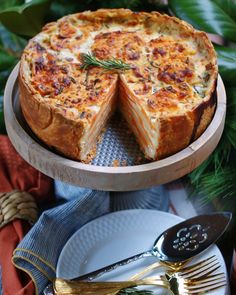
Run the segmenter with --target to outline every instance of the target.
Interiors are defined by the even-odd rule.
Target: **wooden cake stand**
[[[17,79],[19,68],[18,64],[12,72],[7,83],[4,96],[4,106],[5,122],[8,135],[13,145],[19,154],[31,165],[43,173],[53,178],[78,186],[101,190],[112,191],[126,191],[143,189],[169,182],[179,178],[189,173],[203,162],[213,151],[217,145],[223,132],[226,110],[226,95],[224,86],[221,77],[218,78],[217,95],[217,106],[215,114],[212,121],[203,134],[186,148],[179,152],[165,159],[145,164],[122,167],[107,167],[81,163],[76,161],[65,158],[55,153],[49,149],[33,136],[31,131],[24,120],[22,116],[19,104]]]

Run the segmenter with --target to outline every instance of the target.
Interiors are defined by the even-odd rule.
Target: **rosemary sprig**
[[[127,288],[123,289],[120,291],[119,291],[118,295],[153,295],[153,292],[152,291],[144,290],[138,290],[138,289],[134,287],[132,288]]]
[[[107,70],[126,70],[131,69],[131,66],[128,64],[119,59],[114,59],[100,60],[90,53],[86,53],[82,54],[82,63],[81,67],[82,69],[86,69],[91,66],[99,67],[103,68]]]

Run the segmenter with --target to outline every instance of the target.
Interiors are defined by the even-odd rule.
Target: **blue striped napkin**
[[[52,209],[44,211],[37,222],[28,233],[15,250],[13,254],[13,262],[15,266],[27,272],[34,281],[36,288],[36,294],[41,294],[46,285],[55,277],[57,261],[64,245],[73,233],[88,221],[106,213],[109,212],[109,193],[92,190],[80,191],[79,192],[77,187],[77,198],[71,200],[62,205],[55,207]]]
[[[70,200],[84,196],[84,195],[92,192],[92,189],[84,188],[73,185],[68,184],[64,182],[60,181],[56,180],[58,181],[54,181],[54,192],[57,199]]]
[[[168,211],[169,207],[169,193],[167,189],[166,189],[164,185],[153,187],[148,189],[135,191],[119,192],[110,192],[111,204],[111,211],[115,211],[129,209],[154,209],[162,211]]]
[[[133,192],[118,192],[112,193],[97,191],[66,184],[60,181],[54,181],[55,194],[59,202],[65,202],[64,204],[45,211],[41,215],[39,219],[15,250],[13,256],[13,262],[15,266],[22,269],[28,273],[34,281],[36,288],[36,294],[42,294],[43,290],[49,282],[55,278],[57,261],[64,245],[74,232],[87,222],[95,218],[111,211],[127,209],[145,208],[156,209],[164,211],[168,211],[168,196],[165,192],[164,186],[157,187],[141,191]]]

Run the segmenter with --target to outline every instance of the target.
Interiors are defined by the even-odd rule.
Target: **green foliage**
[[[221,76],[226,84],[229,84],[234,85],[234,84],[236,80],[236,49],[225,47],[219,46],[215,46],[218,58],[218,63],[219,69]]]
[[[100,0],[102,1],[96,0],[98,1],[93,1],[95,2],[97,7],[112,8],[123,8],[136,9],[140,6],[142,1],[140,0],[112,0],[114,1],[106,0]]]
[[[6,133],[4,121],[3,105],[3,96],[0,96],[0,134],[2,134]]]
[[[236,21],[236,4],[235,0],[213,0],[213,2],[215,2],[218,6],[219,7],[235,21]]]
[[[146,11],[157,10],[167,11],[167,6],[160,1],[150,0],[151,1],[143,0],[89,0],[85,1],[71,0],[70,1],[66,0],[54,0],[51,5],[51,8],[47,18],[49,20],[54,20],[59,18],[65,15],[81,11],[90,10],[96,10],[100,8],[127,8],[135,11],[146,10]]]
[[[25,1],[21,0],[2,0],[0,5],[0,9],[3,10],[5,10],[9,8],[9,7],[16,6],[24,4]]]
[[[25,46],[26,44],[26,40],[13,34],[8,31],[0,24],[0,134],[2,133],[6,133],[4,122],[3,107],[3,97],[2,97],[6,81],[11,71],[17,62],[20,56],[22,50]]]
[[[44,17],[48,10],[52,0],[32,0],[28,2],[16,0],[10,0],[12,1],[5,0],[1,0],[0,9],[0,20],[4,26],[14,33],[25,36],[32,36],[39,32],[43,24]]]
[[[169,0],[169,4],[172,11],[176,16],[187,21],[197,28],[205,31],[211,33],[217,34],[229,40],[236,41],[236,16],[232,17],[233,12],[236,10],[236,3],[231,0],[224,1],[218,0],[212,1],[214,0]]]
[[[148,5],[148,2],[140,0],[89,0],[85,1],[69,0],[71,1],[65,0],[57,0],[52,2],[51,8],[50,12],[48,16],[48,19],[54,20],[59,18],[65,15],[81,11],[90,10],[96,10],[100,8],[128,8],[132,10],[138,10],[143,8],[152,7],[152,4]]]
[[[0,71],[2,71],[6,68],[8,68],[12,65],[15,60],[15,59],[12,55],[8,54],[5,50],[0,48]]]
[[[91,1],[87,1],[69,0],[71,1],[65,0],[56,0],[58,1],[53,1],[50,8],[50,11],[47,17],[50,20],[55,20],[63,16],[73,13],[81,11],[89,10],[92,8],[91,5]]]
[[[20,56],[21,51],[25,46],[27,41],[25,39],[18,36],[8,31],[5,27],[0,24],[0,46],[2,46],[5,50],[10,51],[14,54]]]
[[[5,86],[6,80],[10,72],[19,59],[22,50],[25,46],[26,44],[26,40],[16,35],[11,33],[8,31],[0,24],[0,96],[3,92],[4,86]]]
[[[233,206],[236,195],[236,104],[236,89],[235,85],[236,79],[236,45],[230,47],[226,47],[215,45],[218,58],[219,71],[226,86],[227,98],[227,111],[224,131],[221,139],[216,149],[202,165],[189,174],[190,181],[194,188],[193,194],[199,194],[203,196],[203,201],[208,202],[216,199],[220,200],[223,208],[236,212],[236,208]],[[236,2],[231,0],[206,0],[195,0],[191,1],[183,0],[169,0],[171,10],[179,17],[190,22],[198,29],[217,34],[229,41],[236,41]]]
[[[236,87],[228,87],[227,89],[227,93],[228,103],[226,120],[224,134],[226,136],[228,143],[232,145],[232,151],[236,149]],[[236,164],[236,159],[234,159],[234,164]]]
[[[224,166],[221,170],[217,172],[213,170],[208,171],[208,172],[203,174],[200,181],[201,185],[198,188],[198,192],[202,192],[202,198],[203,204],[213,200],[217,198],[217,199],[221,201],[221,205],[223,210],[228,210],[232,211],[236,210],[232,206],[232,202],[235,197],[236,187],[236,181],[235,183],[236,175],[236,169],[235,165],[229,165],[228,167]]]
[[[215,199],[221,200],[222,209],[227,209],[231,211],[236,211],[233,205],[236,194],[236,144],[236,87],[227,87],[227,112],[224,131],[220,141],[216,149],[205,162],[192,172],[189,176],[190,181],[193,186],[194,190],[192,195],[200,194],[204,203],[209,202]]]
[[[118,295],[132,295],[130,294],[135,295],[153,295],[153,292],[152,291],[144,290],[139,290],[136,288],[128,288],[124,289],[120,291],[119,291]]]

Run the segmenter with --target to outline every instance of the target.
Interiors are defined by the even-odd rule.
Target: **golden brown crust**
[[[19,80],[20,96],[20,100],[22,111],[26,120],[30,127],[37,136],[47,145],[70,158],[75,159],[80,159],[80,148],[78,143],[83,131],[83,125],[81,121],[77,122],[64,117],[61,113],[53,111],[50,105],[41,103],[36,99],[35,95],[32,95],[30,90],[24,80],[22,76],[22,70],[20,70]]]
[[[45,26],[42,31],[45,36],[51,36],[43,41],[43,46],[37,38],[30,41],[22,56],[19,78],[21,107],[26,120],[33,131],[41,140],[61,153],[72,159],[83,160],[81,154],[81,140],[87,127],[91,125],[98,115],[93,111],[87,111],[93,108],[100,108],[106,103],[107,97],[114,96],[115,89],[114,84],[118,78],[111,73],[104,74],[96,69],[91,71],[91,80],[94,85],[84,85],[84,73],[77,69],[80,62],[80,47],[89,37],[91,32],[113,23],[129,28],[133,32],[113,31],[103,31],[96,35],[93,42],[90,46],[92,52],[100,59],[118,57],[135,66],[132,70],[126,72],[121,80],[124,88],[123,92],[138,102],[145,113],[145,117],[158,113],[159,143],[154,159],[160,159],[179,151],[201,135],[208,125],[213,116],[215,108],[215,93],[217,74],[216,56],[213,47],[205,33],[194,30],[192,26],[176,18],[154,12],[150,13],[142,12],[135,13],[127,9],[101,9],[93,12],[89,11],[64,17],[57,22],[51,23]],[[191,48],[178,44],[179,40],[184,40],[189,38],[195,41],[197,51],[205,51],[210,63],[204,64],[205,76],[201,72],[200,83],[194,71],[194,60],[183,62],[185,56],[191,55]],[[167,23],[170,30],[175,29],[181,39],[175,41],[159,36],[145,42],[141,33],[131,29],[141,24],[147,36],[165,27]],[[152,81],[154,77],[163,84],[162,88],[152,93]],[[205,86],[203,94],[194,91],[195,87],[189,88],[190,83]],[[36,45],[39,58],[32,61],[31,67],[29,62],[31,52],[35,52]],[[68,58],[60,57],[60,52],[64,50],[76,53]],[[70,93],[75,93],[71,96],[81,94],[83,102],[76,102],[70,97]],[[50,52],[56,52],[56,56],[45,57],[44,45],[48,47]],[[58,75],[50,74],[52,63],[57,64],[59,59],[60,66],[54,70]],[[195,107],[192,109],[188,101],[188,97],[195,98]],[[39,62],[47,59],[47,69],[42,71],[42,66]],[[104,75],[94,91],[95,81],[99,75]],[[184,113],[180,108],[180,105],[186,103],[187,107]],[[147,54],[147,61],[142,59],[143,49]],[[71,81],[67,80],[67,71],[72,75]],[[147,68],[151,69],[151,79],[147,74]],[[33,75],[30,79],[27,71],[32,71]],[[79,33],[76,26],[77,22],[80,22]],[[155,63],[154,68],[150,67],[150,61]],[[161,44],[165,44],[165,49],[161,48]],[[62,68],[64,62],[66,66],[66,70]],[[86,111],[89,116],[84,118]],[[61,102],[56,104],[55,100]],[[109,88],[108,92],[103,91]],[[147,50],[152,50],[148,54]],[[202,99],[198,98],[202,95]]]
[[[212,118],[214,114],[216,105],[211,102],[215,100],[214,98],[206,103],[201,105],[193,111],[181,116],[173,117],[166,119],[161,120],[160,125],[160,138],[159,140],[160,144],[157,150],[157,159],[161,159],[174,154],[180,151],[187,146],[201,135],[205,130]]]
[[[161,120],[160,125],[160,144],[157,151],[158,159],[161,159],[165,157],[173,154],[179,151],[185,147],[190,143],[191,136],[194,124],[194,122],[189,116],[185,115],[180,115],[182,116],[172,117],[167,119]]]
[[[199,137],[205,130],[211,121],[215,112],[216,104],[216,88],[212,93],[211,91],[211,95],[210,99],[204,102],[197,107],[193,110],[194,121],[195,123],[195,127],[193,131],[191,141],[193,141]]]

